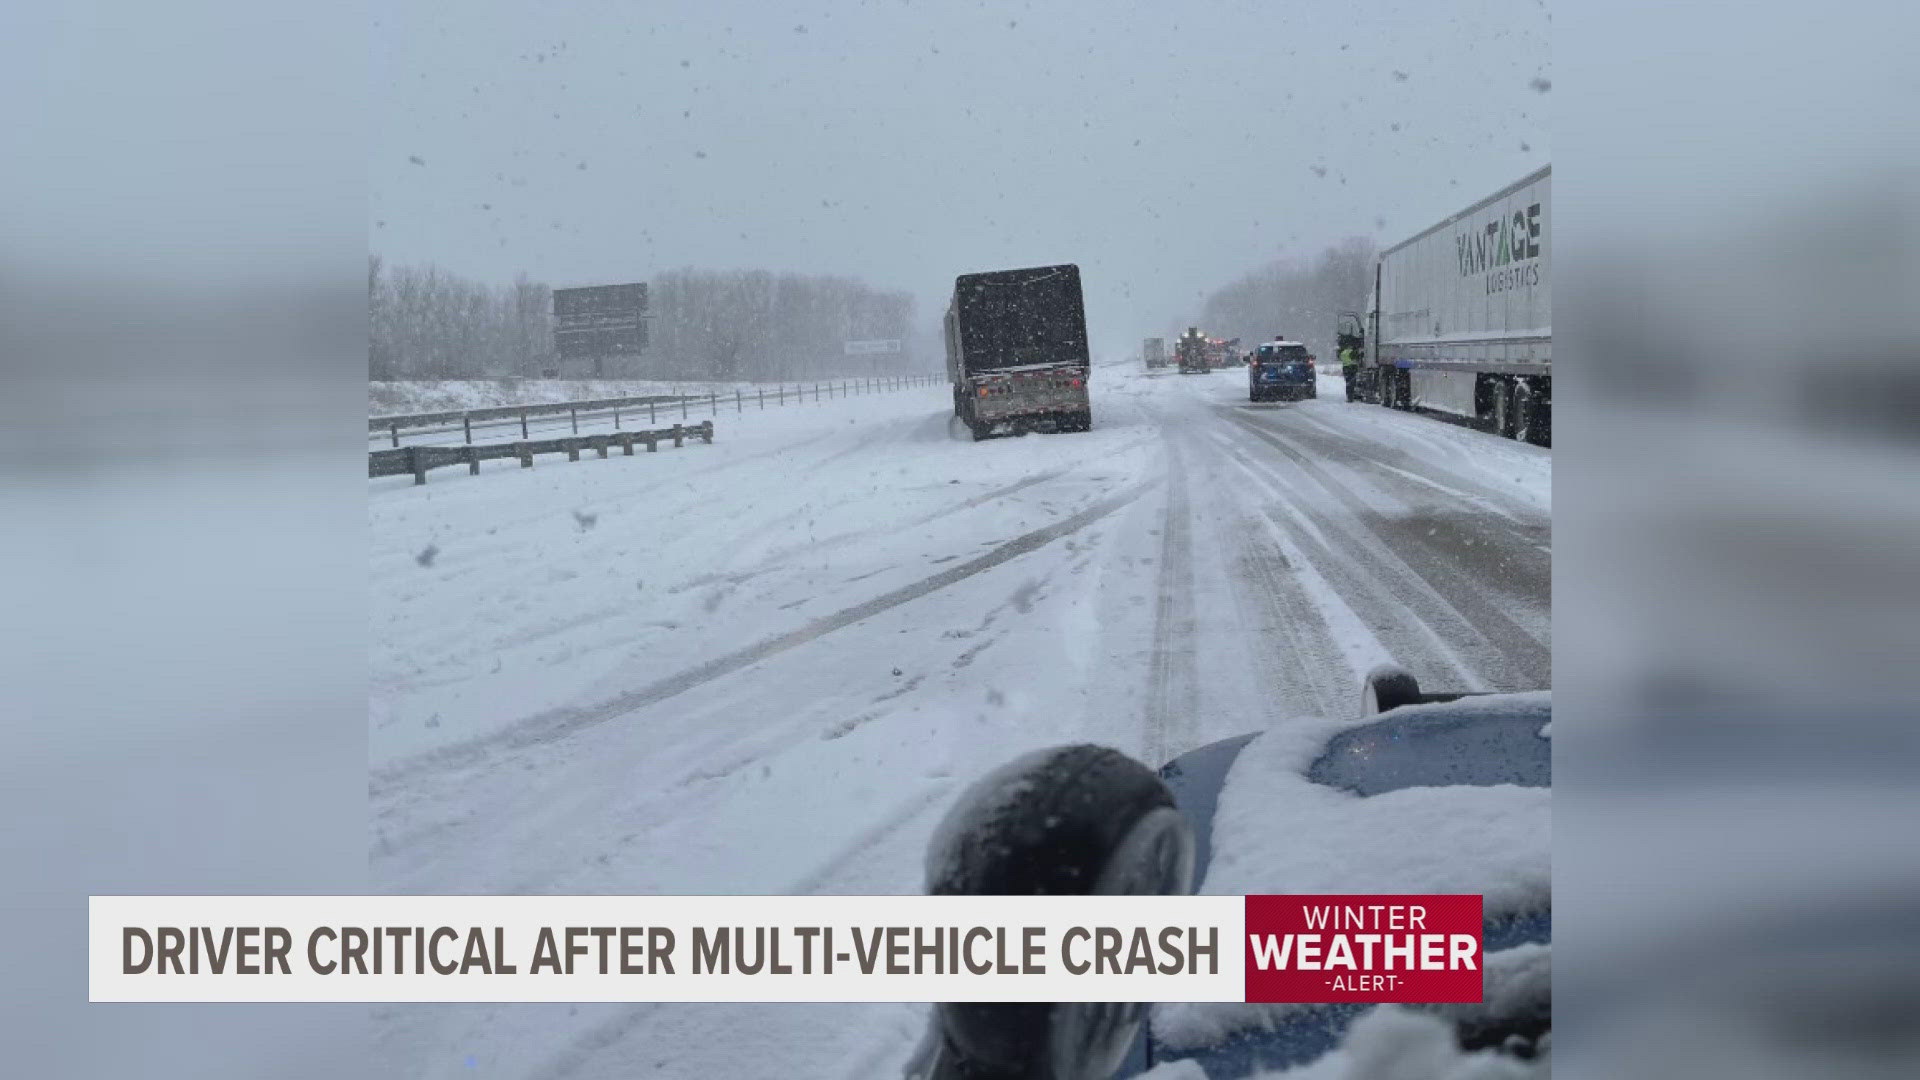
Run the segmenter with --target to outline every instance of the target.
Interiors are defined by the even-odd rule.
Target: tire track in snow
[[[1009,540],[989,551],[929,577],[822,618],[794,630],[755,643],[591,707],[557,709],[530,717],[491,735],[429,751],[376,771],[369,788],[375,797],[417,774],[480,764],[494,751],[516,749],[548,743],[660,702],[985,571],[1084,528],[1137,499],[1157,482],[1148,480],[1060,521]]]
[[[1319,440],[1323,445],[1314,449],[1337,452],[1341,458],[1371,468],[1417,477],[1422,483],[1442,489],[1467,502],[1519,523],[1548,517],[1547,510],[1516,491],[1503,489],[1482,478],[1454,470],[1452,464],[1472,468],[1477,458],[1483,471],[1489,458],[1524,459],[1528,451],[1545,450],[1501,439],[1470,452],[1459,441],[1440,438],[1425,430],[1393,431],[1394,441],[1369,436],[1334,422],[1324,411],[1304,411],[1289,417],[1302,423],[1287,433],[1305,440]],[[1351,415],[1343,415],[1342,419],[1351,423]],[[1374,427],[1382,437],[1389,434]]]
[[[1150,440],[1142,439],[1102,454],[1077,456],[1054,468],[1031,474],[1001,486],[931,510],[905,521],[847,530],[824,537],[773,549],[762,559],[746,570],[727,575],[709,575],[677,587],[690,587],[723,579],[742,580],[761,575],[784,566],[798,556],[811,552],[838,547],[850,542],[880,536],[888,536],[928,525],[945,518],[1012,495],[1029,488],[1068,476],[1082,466],[1109,456],[1127,452]]]
[[[953,784],[948,781],[930,783],[928,787],[903,801],[837,850],[831,857],[789,887],[788,892],[795,895],[819,893],[832,885],[837,877],[860,860],[869,858],[880,843],[917,820],[930,810],[942,805],[943,798],[950,795]]]
[[[1551,655],[1546,643],[1496,604],[1495,595],[1520,596],[1513,582],[1499,575],[1502,567],[1516,557],[1530,563],[1541,555],[1528,544],[1510,544],[1467,555],[1473,548],[1444,545],[1408,535],[1406,522],[1372,511],[1361,497],[1282,438],[1241,417],[1229,414],[1232,426],[1280,452],[1299,469],[1294,484],[1304,477],[1322,488],[1350,512],[1345,521],[1324,513],[1315,514],[1315,528],[1340,544],[1338,552],[1328,549],[1322,540],[1295,529],[1297,539],[1351,603],[1383,628],[1405,618],[1392,618],[1391,606],[1400,606],[1430,641],[1419,653],[1437,652],[1493,689],[1531,689],[1548,684]],[[1373,599],[1379,592],[1387,593],[1388,608]],[[1402,636],[1396,649],[1416,644]],[[1278,479],[1288,479],[1277,470],[1268,469]],[[1476,638],[1486,646],[1472,647]]]
[[[1155,767],[1171,758],[1176,751],[1188,749],[1196,729],[1199,691],[1197,671],[1191,509],[1183,455],[1177,442],[1167,441],[1167,505],[1162,530],[1155,615],[1144,717],[1144,745],[1148,765]]]
[[[1028,488],[1066,475],[1072,469],[1069,465],[1029,475],[1013,482],[928,512],[906,521],[881,526],[848,530],[804,543],[775,549],[751,570],[749,574],[761,574],[777,568],[798,555],[817,550],[834,547],[871,536],[889,535],[924,526],[956,513],[962,512]]]
[[[1312,508],[1330,494],[1323,482],[1311,476],[1281,471],[1266,454],[1241,451],[1239,460],[1270,496],[1259,510],[1274,541],[1297,552],[1301,566],[1319,578],[1329,595],[1315,602],[1324,612],[1331,603],[1353,613],[1369,630],[1381,652],[1372,662],[1393,661],[1412,669],[1421,679],[1464,689],[1487,689],[1485,670],[1502,671],[1502,661],[1468,620],[1390,552],[1376,552],[1365,546],[1346,521]]]
[[[1333,628],[1333,620],[1323,608],[1328,599],[1314,596],[1303,577],[1320,579],[1297,549],[1290,554],[1284,541],[1286,533],[1247,498],[1232,501],[1229,511],[1236,535],[1233,569],[1240,588],[1233,592],[1240,625],[1253,633],[1249,664],[1281,716],[1345,716],[1359,687],[1353,656],[1347,654]],[[1239,450],[1215,446],[1209,448],[1258,486],[1264,483]]]

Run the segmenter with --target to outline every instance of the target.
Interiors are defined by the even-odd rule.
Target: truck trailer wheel
[[[1495,377],[1492,382],[1491,395],[1492,430],[1494,434],[1507,438],[1513,438],[1514,431],[1513,387],[1507,380]]]
[[[1541,445],[1545,443],[1544,407],[1537,392],[1528,379],[1516,379],[1513,387],[1511,412],[1513,426],[1511,434],[1516,440],[1527,443]]]

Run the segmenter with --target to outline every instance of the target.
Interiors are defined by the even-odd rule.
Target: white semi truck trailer
[[[1480,420],[1501,435],[1543,445],[1551,443],[1551,166],[1547,166],[1386,251],[1378,258],[1368,312],[1342,315],[1339,338],[1342,347],[1356,345],[1364,358],[1355,378],[1357,398],[1399,409],[1422,408]]]

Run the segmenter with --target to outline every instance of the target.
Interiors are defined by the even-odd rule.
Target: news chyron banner
[[[90,898],[90,1000],[97,1002],[1114,1002],[1478,1002],[1482,996],[1482,898],[1477,895],[1260,896],[98,896]]]

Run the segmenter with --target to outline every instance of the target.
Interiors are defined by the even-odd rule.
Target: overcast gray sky
[[[642,279],[673,266],[752,267],[852,275],[919,296],[921,321],[932,322],[957,273],[1072,260],[1081,264],[1096,355],[1126,352],[1130,340],[1165,329],[1207,291],[1280,254],[1311,254],[1349,234],[1395,242],[1549,160],[1551,17],[1541,0],[1054,3],[876,0],[784,5],[738,0],[685,3],[407,3],[374,15],[371,248],[397,262],[434,262],[460,273],[504,282],[520,271],[558,286]]]

